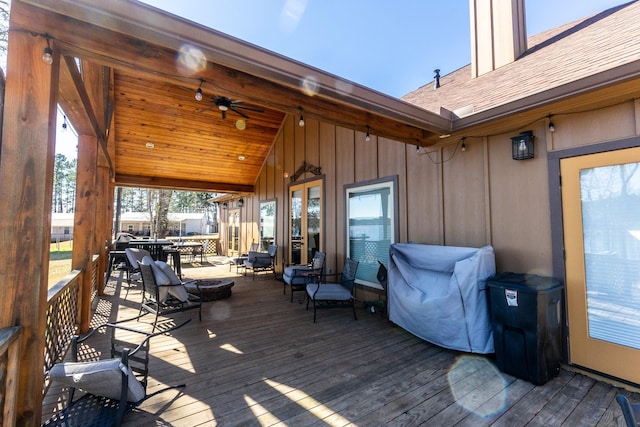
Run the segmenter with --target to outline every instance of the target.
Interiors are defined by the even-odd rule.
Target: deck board
[[[475,426],[624,426],[622,415],[614,399],[620,388],[564,368],[558,376],[541,387],[498,371],[491,356],[471,355],[445,349],[421,340],[377,315],[358,310],[358,320],[354,320],[350,309],[319,310],[317,323],[313,324],[313,311],[282,293],[282,283],[267,275],[245,278],[226,266],[205,263],[206,267],[185,268],[184,273],[191,278],[214,277],[233,277],[234,285],[231,298],[204,303],[201,322],[195,309],[162,320],[167,326],[191,318],[190,323],[170,334],[154,338],[151,344],[152,355],[148,394],[170,385],[186,383],[184,390],[170,390],[149,399],[125,418],[124,426],[382,426],[442,425]],[[137,315],[140,297],[139,287],[132,287],[124,299],[127,286],[122,275],[113,274],[91,324],[96,325],[108,318],[128,318]],[[53,386],[43,405],[43,419],[49,416],[59,398]],[[135,327],[148,328],[152,319],[144,318]],[[640,395],[624,390],[631,399],[640,400]],[[96,349],[105,351],[106,339]]]

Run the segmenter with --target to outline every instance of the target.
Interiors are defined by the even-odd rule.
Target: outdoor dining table
[[[166,239],[135,239],[129,241],[129,247],[135,247],[140,248],[148,251],[153,259],[156,260],[167,261],[167,255],[164,250],[165,247],[171,247],[173,244],[173,242]]]
[[[200,242],[194,241],[178,241],[173,243],[173,247],[181,253],[188,253],[191,257],[193,259],[195,255],[193,249],[202,247],[204,245]]]

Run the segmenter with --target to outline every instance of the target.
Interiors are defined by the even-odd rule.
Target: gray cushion
[[[155,263],[169,279],[171,285],[177,285],[182,284],[182,283],[181,279],[177,276],[172,268],[166,262],[157,260],[159,261],[155,261]]]
[[[307,292],[309,296],[313,298],[315,293],[318,286],[320,287],[315,297],[316,300],[341,301],[349,301],[352,297],[351,292],[347,289],[339,284],[326,283],[322,284],[317,284],[313,283],[307,285]]]
[[[142,260],[141,263],[145,265],[151,266],[151,267],[157,286],[166,286],[171,283],[169,278],[155,262],[150,256],[145,255]]]
[[[124,365],[120,359],[115,358],[91,362],[69,362],[59,363],[53,366],[49,373],[50,378],[67,386],[74,387],[85,392],[114,399],[120,399],[121,394],[122,372],[128,375],[128,381],[127,402],[137,402],[145,397],[145,390],[141,383],[136,379],[131,370]]]
[[[307,271],[311,271],[310,267],[303,265],[295,265],[291,266],[285,268],[283,275],[283,280],[288,284],[306,284],[308,278],[301,273]]]

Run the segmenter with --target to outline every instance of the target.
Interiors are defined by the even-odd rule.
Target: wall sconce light
[[[244,202],[243,198],[240,198],[238,201],[238,205],[241,209],[244,205]]]
[[[534,143],[533,145],[534,137],[532,131],[526,131],[514,137],[511,137],[512,143],[512,158],[515,160],[521,160],[530,159],[534,157]]]
[[[45,39],[46,39],[47,45],[44,49],[42,59],[45,63],[51,65],[53,62],[53,52],[51,47],[50,46],[50,38],[48,35],[44,35]]]
[[[371,138],[370,135],[370,129],[368,125],[367,128],[367,129],[365,137],[365,141],[368,142],[369,142]]]
[[[203,95],[202,90],[203,80],[200,80],[200,84],[196,91],[195,95],[195,99],[198,101],[200,101],[203,99]]]
[[[551,121],[551,117],[549,117],[550,121],[549,122],[548,128],[550,132],[554,132],[555,130],[555,126],[553,122]]]
[[[464,139],[461,145],[461,152],[465,152],[466,150],[466,146],[464,142]]]
[[[299,108],[299,117],[300,115],[299,121],[298,123],[300,127],[304,127],[305,125],[304,116],[303,118],[302,112],[302,108]]]
[[[223,202],[222,205],[222,209],[225,210],[229,207],[228,206],[227,202]]]

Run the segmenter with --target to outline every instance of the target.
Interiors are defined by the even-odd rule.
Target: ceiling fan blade
[[[258,112],[264,112],[264,109],[257,107],[241,105],[234,105],[235,108],[240,108]]]
[[[230,109],[241,116],[248,119],[250,117],[248,116],[242,112],[236,109],[237,106],[231,106]]]

